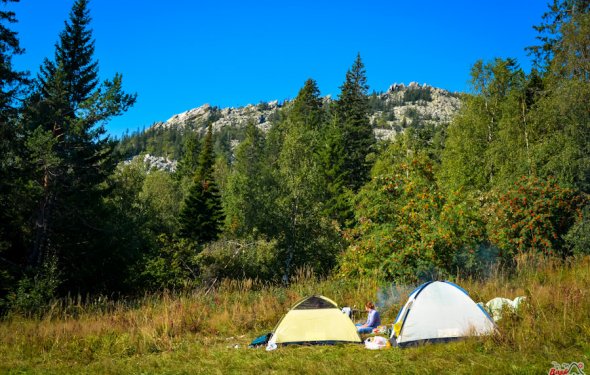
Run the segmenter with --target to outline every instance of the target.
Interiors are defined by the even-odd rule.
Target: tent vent
[[[330,302],[320,297],[316,296],[312,296],[302,302],[295,307],[294,306],[294,310],[301,310],[318,309],[337,308],[337,306]]]

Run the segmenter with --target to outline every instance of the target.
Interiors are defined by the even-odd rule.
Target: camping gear
[[[425,342],[446,342],[468,336],[489,334],[493,332],[495,328],[494,322],[484,309],[473,301],[465,290],[453,283],[446,281],[435,281],[423,284],[412,292],[403,308],[399,312],[394,324],[391,336],[392,345],[401,347],[419,344]]]
[[[323,344],[346,343],[362,343],[360,338],[352,321],[347,315],[342,313],[335,302],[326,297],[319,295],[315,295],[305,298],[296,303],[284,316],[279,322],[273,332],[267,346],[267,350],[273,350],[277,345],[298,344]]]
[[[391,346],[389,341],[387,338],[380,336],[372,336],[374,337],[370,337],[365,340],[365,347],[366,349],[375,350],[383,349],[392,347]]]
[[[485,307],[492,317],[495,322],[499,321],[502,317],[502,313],[504,309],[514,312],[516,312],[523,301],[527,298],[523,296],[519,296],[512,300],[506,298],[498,297],[492,299],[485,304]]]
[[[341,310],[341,312],[347,316],[352,320],[352,309],[349,307],[343,307]]]
[[[263,346],[267,344],[269,340],[272,335],[272,333],[267,333],[256,338],[249,344],[249,348],[255,348],[261,346]]]
[[[388,334],[388,330],[389,330],[387,326],[385,325],[380,325],[378,326],[372,330],[372,333],[375,334]]]

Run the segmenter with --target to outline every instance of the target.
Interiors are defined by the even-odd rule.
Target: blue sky
[[[125,90],[138,93],[138,103],[125,114],[110,121],[106,128],[115,136],[165,120],[173,115],[207,103],[222,107],[293,98],[307,78],[315,78],[323,95],[337,96],[346,72],[359,51],[365,64],[370,90],[384,91],[393,83],[417,81],[453,91],[467,91],[470,67],[478,59],[488,60],[497,57],[515,57],[527,71],[531,66],[523,47],[536,43],[532,26],[539,23],[548,1],[543,0],[349,1],[223,1],[171,0],[166,2],[147,0],[90,0],[90,9],[101,78],[110,78],[117,72],[122,73]],[[44,57],[53,57],[55,45],[74,0],[21,0],[8,8],[15,11],[19,23],[14,25],[26,54],[15,58],[15,67],[36,73]]]

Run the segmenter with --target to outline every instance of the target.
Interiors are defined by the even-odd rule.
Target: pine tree
[[[99,218],[105,214],[102,210],[102,199],[106,193],[102,184],[115,168],[112,156],[113,142],[107,135],[104,125],[107,120],[124,112],[135,102],[135,96],[124,93],[122,89],[122,77],[118,74],[111,80],[98,83],[98,64],[94,59],[94,42],[89,28],[90,20],[87,0],[77,0],[74,4],[64,30],[60,35],[53,60],[46,59],[35,83],[36,90],[28,99],[23,121],[31,133],[30,146],[37,145],[41,142],[48,147],[52,162],[36,174],[35,180],[41,191],[33,225],[33,243],[28,257],[30,265],[37,266],[42,264],[50,252],[57,256],[70,278],[70,282],[81,288],[99,284],[95,278],[100,278],[101,267],[109,267],[108,262],[120,262],[116,255],[103,253],[114,250],[105,248],[101,243],[101,236],[108,235]],[[34,155],[34,147],[29,150]]]
[[[210,123],[205,137],[199,158],[199,164],[195,174],[193,184],[190,189],[187,197],[181,210],[179,219],[180,223],[180,233],[181,237],[189,239],[198,245],[202,245],[216,239],[221,232],[224,216],[219,191],[213,177],[214,158],[212,128]]]

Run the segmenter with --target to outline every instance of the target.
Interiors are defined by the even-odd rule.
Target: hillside
[[[120,147],[127,158],[145,152],[157,156],[177,159],[182,153],[182,140],[187,131],[193,131],[203,136],[208,124],[212,124],[213,131],[222,137],[227,147],[234,148],[243,138],[243,130],[248,123],[252,123],[265,132],[270,128],[274,120],[280,116],[280,111],[289,105],[289,101],[281,102],[274,100],[269,102],[261,102],[255,105],[251,104],[241,107],[221,108],[207,104],[194,108],[173,116],[165,122],[158,122],[144,131],[123,137]],[[392,139],[406,128],[420,124],[432,124],[437,125],[449,123],[457,112],[461,105],[459,94],[425,84],[420,85],[414,81],[407,85],[394,83],[384,92],[371,94],[369,98],[370,108],[370,119],[376,138],[382,140]],[[323,98],[325,104],[329,105],[334,101],[328,96]],[[230,150],[220,150],[225,153]]]

